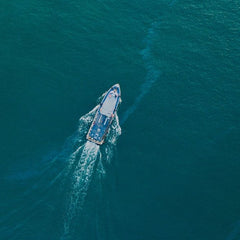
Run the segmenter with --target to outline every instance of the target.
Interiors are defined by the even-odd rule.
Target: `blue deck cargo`
[[[93,121],[86,137],[88,140],[100,145],[104,143],[104,140],[107,134],[113,120],[119,104],[121,99],[121,94],[120,85],[116,84],[109,89],[104,98],[100,104]]]

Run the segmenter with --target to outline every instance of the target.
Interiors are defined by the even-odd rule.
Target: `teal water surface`
[[[166,0],[156,1],[147,0],[119,1],[112,0],[68,1],[13,0],[0,2],[0,37],[1,68],[0,107],[1,111],[0,210],[0,239],[33,240],[77,239],[86,240],[236,240],[240,239],[240,195],[239,190],[240,150],[240,97],[239,67],[240,59],[240,4],[239,0],[227,1]],[[86,143],[85,136],[103,93],[116,83],[120,83],[123,101],[108,135],[106,143],[100,147]]]

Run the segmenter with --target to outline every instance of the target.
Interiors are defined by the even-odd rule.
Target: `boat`
[[[115,84],[108,90],[100,104],[98,108],[93,121],[90,127],[86,137],[87,139],[88,140],[98,145],[102,145],[103,144],[110,127],[112,123],[118,108],[119,104],[121,101],[121,91],[120,86],[119,84]]]

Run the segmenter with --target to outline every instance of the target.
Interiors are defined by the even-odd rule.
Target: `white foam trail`
[[[142,56],[147,72],[145,80],[145,82],[141,85],[139,94],[135,100],[132,106],[129,107],[123,115],[121,119],[121,124],[124,124],[129,117],[131,115],[134,113],[140,103],[142,99],[150,90],[152,86],[159,78],[160,74],[160,70],[155,66],[154,57],[152,53],[153,46],[154,40],[156,36],[157,31],[159,28],[160,22],[158,21],[153,23],[149,29],[145,40],[146,44],[146,47],[140,52]]]
[[[97,171],[99,175],[100,176],[104,176],[106,173],[106,171],[105,171],[102,159],[102,155],[100,151],[98,166],[97,167]]]
[[[72,220],[75,217],[77,210],[81,209],[83,206],[85,198],[86,197],[88,188],[91,181],[94,168],[98,155],[99,151],[99,146],[94,143],[87,141],[87,142],[84,146],[84,148],[73,176],[72,186],[71,187],[71,191],[69,195],[68,204],[65,220],[64,218],[64,236],[67,236],[69,233]]]

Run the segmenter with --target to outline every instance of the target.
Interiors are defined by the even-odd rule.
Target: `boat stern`
[[[98,145],[102,145],[104,143],[104,139],[101,140],[103,141],[98,141],[90,137],[89,134],[87,134],[86,139],[89,141],[94,143]]]

